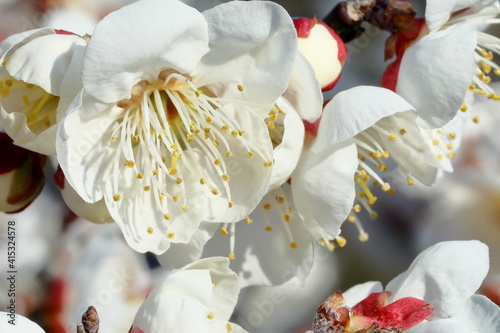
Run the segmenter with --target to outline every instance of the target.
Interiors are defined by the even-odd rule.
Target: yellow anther
[[[283,217],[286,222],[289,222],[290,220],[290,215],[288,214],[284,214]]]
[[[217,140],[215,140],[212,142],[214,146],[219,146],[220,144],[221,143]]]
[[[110,137],[110,141],[114,141],[113,142],[117,140],[117,138],[113,136],[114,137]]]
[[[368,199],[368,203],[370,206],[375,204],[378,198],[377,197],[373,197]]]
[[[182,210],[186,211],[188,208],[188,206],[184,204],[181,206]]]
[[[438,139],[433,139],[432,141],[432,145],[437,146],[441,143],[440,142]]]
[[[213,161],[214,165],[219,166],[221,165],[221,163],[220,159],[217,159]]]
[[[190,125],[190,129],[193,129],[197,126],[193,123],[190,123],[189,127]]]
[[[116,202],[120,200],[121,199],[121,195],[120,194],[117,194],[113,195],[113,200]]]
[[[253,158],[255,156],[253,152],[248,152],[247,155],[249,158]]]
[[[415,182],[410,178],[408,178],[407,183],[409,185],[415,185]]]
[[[326,246],[329,251],[334,251],[335,247],[335,244],[333,242],[329,242]]]
[[[151,234],[155,231],[154,230],[152,227],[148,227],[147,230],[148,233]]]
[[[393,142],[397,140],[397,135],[393,133],[392,133],[388,136],[388,140],[391,142]]]
[[[457,135],[455,134],[457,133],[448,133],[448,136],[450,140],[455,140]]]
[[[207,315],[207,318],[210,320],[214,319],[215,315],[213,312],[209,312]]]
[[[344,247],[346,244],[346,240],[345,238],[341,236],[337,236],[335,239],[335,240],[340,247]]]
[[[454,159],[456,155],[456,153],[454,152],[449,152],[448,155],[451,159]]]
[[[253,223],[253,220],[251,218],[247,217],[246,216],[245,220],[247,224],[249,224]]]
[[[208,135],[210,133],[211,129],[207,127],[208,128],[204,128],[205,135],[206,133]]]
[[[172,200],[173,198],[174,202],[177,202],[179,198],[179,196],[177,195],[172,195]]]
[[[360,205],[359,204],[355,204],[357,205],[354,205],[352,209],[353,209],[354,212],[359,213],[361,210],[362,209]]]
[[[318,242],[321,246],[326,246],[326,241],[322,238],[323,239],[319,239]]]
[[[290,245],[291,248],[297,248],[298,246],[295,242],[291,242]]]
[[[175,238],[175,233],[168,233],[167,236],[167,238],[171,239]]]
[[[376,219],[378,216],[379,215],[375,212],[374,211],[370,212],[370,218],[372,219]]]
[[[165,195],[161,193],[160,193],[158,197],[160,201],[163,201],[165,199]]]
[[[237,88],[240,92],[243,92],[244,90],[244,86],[239,84],[238,83]]]
[[[211,117],[206,117],[206,119],[205,119],[208,124],[211,124],[213,121]]]
[[[403,128],[402,129],[401,128],[399,132],[402,136],[403,135],[407,133],[407,130]]]
[[[231,135],[234,137],[238,137],[239,136],[239,132],[235,130],[233,130],[232,132],[231,130]]]
[[[452,150],[453,148],[453,144],[451,143],[447,143],[446,147],[447,147],[448,150]]]
[[[391,188],[389,183],[384,183],[381,187],[382,191],[387,192]]]
[[[275,128],[275,124],[272,122],[267,122],[267,125],[268,129],[272,129],[271,130]]]
[[[132,136],[131,137],[132,141],[136,143],[139,142],[139,137],[134,135]]]
[[[228,181],[230,180],[230,176],[228,174],[225,174],[221,175],[222,180],[224,181]]]
[[[390,195],[394,195],[396,191],[394,190],[396,189],[393,188],[389,189],[389,191],[387,191],[387,194]]]
[[[142,173],[139,172],[136,177],[138,179],[143,179],[143,177]]]
[[[364,170],[360,170],[358,173],[359,177],[363,178],[364,177],[367,175],[366,170],[362,169]]]
[[[150,186],[145,186],[143,187],[144,191],[149,191],[150,190]]]
[[[273,230],[272,227],[268,226],[264,229],[267,231],[272,231]]]
[[[22,99],[25,105],[29,105],[30,103],[30,101],[27,95],[22,95]]]
[[[228,207],[231,208],[233,207],[235,203],[231,201],[229,202],[228,203]]]
[[[227,325],[226,323],[226,329],[229,333],[230,332],[232,331],[232,326],[228,323]]]
[[[167,162],[167,158],[164,156],[161,157],[162,162],[166,164]]]
[[[228,234],[228,230],[227,229],[223,227],[222,229],[221,227],[221,232],[223,235],[227,235]]]
[[[234,154],[230,151],[226,151],[226,157],[232,157],[233,155]]]
[[[390,156],[388,151],[384,151],[382,154],[382,157],[386,159],[390,157],[388,156]]]
[[[246,132],[242,130],[238,130],[239,137],[240,136],[241,136]]]
[[[188,142],[190,142],[194,140],[195,135],[192,133],[188,133],[186,136]]]
[[[466,112],[468,109],[468,107],[464,102],[460,108],[461,113],[462,112]]]
[[[354,215],[350,215],[347,217],[347,221],[353,223],[356,221],[356,217]]]
[[[152,172],[153,176],[155,176],[159,174],[159,170],[153,170]]]
[[[234,260],[235,258],[235,254],[234,253],[230,253],[228,256],[230,260]]]
[[[477,124],[477,122],[478,124],[480,119],[479,116],[474,116],[472,119],[473,122]]]
[[[225,132],[229,132],[230,128],[228,125],[223,125],[221,128],[221,130]]]
[[[269,204],[264,204],[263,207],[265,210],[270,210],[271,209],[271,205]]]
[[[199,129],[194,129],[194,134],[199,135],[201,134],[201,130]]]
[[[126,161],[125,165],[130,168],[133,168],[135,165],[134,161],[129,160],[127,161]]]
[[[263,163],[263,166],[266,167],[270,167],[274,164],[273,163],[272,161],[267,161]]]
[[[438,161],[442,161],[443,157],[443,155],[439,154],[437,154],[436,157]]]
[[[165,213],[163,216],[165,220],[170,220],[171,216],[169,213]]]
[[[282,197],[280,196],[275,199],[280,203],[282,203],[286,200]]]
[[[217,188],[213,188],[211,191],[213,195],[218,195],[219,194],[219,190]]]
[[[368,241],[369,237],[370,236],[366,233],[361,233],[358,237],[361,242],[365,242]]]

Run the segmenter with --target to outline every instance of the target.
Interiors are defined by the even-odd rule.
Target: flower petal
[[[354,136],[364,130],[370,127],[382,118],[386,117],[399,112],[414,110],[412,106],[402,98],[395,93],[387,89],[377,87],[365,86],[359,86],[339,93],[326,105],[321,120],[318,131],[318,135],[311,149],[312,152],[318,153],[332,145]]]
[[[323,107],[323,97],[320,86],[313,69],[311,65],[299,51],[295,60],[293,73],[287,89],[283,95],[284,98],[288,100],[298,113],[302,119],[312,123],[318,119],[321,115]]]
[[[441,28],[448,20],[453,12],[467,8],[473,5],[487,6],[489,4],[496,2],[496,0],[427,0],[426,4],[425,15],[426,21],[429,28],[431,32],[435,31]]]
[[[108,15],[97,24],[87,49],[82,77],[85,88],[90,94],[104,102],[115,102],[130,97],[132,86],[142,80],[156,80],[161,71],[170,68],[186,74],[191,73],[201,58],[208,50],[208,39],[206,23],[202,15],[196,10],[179,1],[169,0],[143,0],[124,7]]]
[[[474,58],[477,32],[474,26],[467,24],[458,24],[445,30],[425,36],[407,49],[403,56],[396,86],[396,92],[404,98],[415,107],[420,117],[427,122],[429,127],[439,127],[445,124],[453,118],[461,106],[468,88],[472,80],[476,66]]]
[[[333,238],[339,234],[341,225],[347,217],[353,205],[355,194],[354,175],[358,165],[357,150],[355,144],[349,139],[341,143],[330,147],[319,154],[308,152],[302,157],[302,161],[292,175],[292,191],[295,204],[298,211],[303,217],[309,231],[315,240]],[[327,238],[325,232],[330,236]]]
[[[216,94],[220,97],[235,98],[259,103],[265,109],[270,110],[278,97],[284,93],[290,80],[297,52],[297,36],[291,19],[287,12],[280,6],[272,2],[245,2],[236,1],[225,3],[203,12],[208,24],[210,43],[210,51],[202,58],[198,69],[193,75],[194,79],[198,85],[204,85],[220,82],[225,82],[222,92]],[[238,85],[244,85],[244,91],[237,90]]]
[[[298,114],[296,112],[285,99],[281,98],[277,101],[277,106],[287,114],[284,116],[283,125],[284,129],[283,136],[279,145],[275,147],[273,152],[274,156],[274,164],[273,166],[269,190],[273,190],[281,186],[286,181],[289,179],[298,162],[301,154],[304,141],[305,130],[304,125]]]
[[[11,317],[12,314],[7,312],[0,312],[0,316],[3,318],[0,322],[0,331],[7,333],[46,333],[39,325],[35,323],[23,316],[16,314],[14,318]],[[8,322],[12,319],[12,323]]]
[[[487,273],[489,267],[487,246],[478,241],[455,241],[439,243],[422,252],[413,262],[407,271],[399,275],[388,284],[386,290],[393,292],[391,301],[406,297],[416,297],[429,303],[435,310],[429,320],[451,316],[464,306],[466,301],[479,287]]]
[[[381,283],[377,281],[364,282],[366,283],[356,285],[350,288],[345,292],[343,292],[344,300],[345,298],[346,305],[352,308],[357,304],[373,293],[378,293],[384,291]]]

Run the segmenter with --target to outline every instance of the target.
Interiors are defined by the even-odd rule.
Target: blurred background
[[[481,116],[481,122],[468,124],[462,147],[457,156],[454,173],[445,175],[433,188],[397,186],[395,195],[390,196],[380,193],[376,208],[379,217],[374,220],[362,215],[363,225],[370,236],[369,242],[359,243],[356,227],[346,224],[341,233],[347,240],[347,245],[331,253],[320,247],[316,248],[313,269],[303,286],[295,280],[276,288],[251,287],[243,290],[233,319],[250,332],[261,333],[285,333],[304,332],[309,328],[317,306],[335,290],[345,290],[358,283],[376,280],[384,284],[404,270],[420,251],[440,241],[458,239],[479,239],[490,246],[491,269],[482,291],[498,304],[500,299],[500,139],[496,132],[499,125],[498,102],[479,101],[474,111]],[[0,258],[6,258],[7,221],[15,221],[17,230],[17,311],[38,322],[50,333],[75,332],[75,327],[88,305],[94,305],[101,316],[101,331],[108,333],[127,332],[137,310],[148,293],[165,273],[153,256],[134,253],[125,243],[118,228],[114,224],[98,225],[77,218],[67,209],[52,181],[53,168],[49,165],[46,170],[47,182],[42,194],[25,212],[9,215],[0,213]],[[16,33],[44,26],[49,26],[82,34],[91,34],[95,24],[108,13],[134,1],[128,0],[0,0],[0,39]],[[347,45],[349,54],[339,84],[324,98],[329,99],[338,92],[357,85],[379,85],[382,74],[388,64],[383,60],[385,40],[389,34],[368,26],[365,34]],[[292,16],[323,17],[340,1],[324,0],[277,0]],[[224,2],[208,0],[184,0],[201,11]],[[5,311],[8,301],[6,293],[8,282],[2,277],[0,281],[0,310]],[[417,13],[423,15],[425,1],[412,1]],[[7,260],[0,259],[1,272],[7,272]]]

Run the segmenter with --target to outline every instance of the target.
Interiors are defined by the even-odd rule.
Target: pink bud
[[[327,91],[333,88],[339,79],[344,62],[347,56],[347,50],[344,43],[334,31],[323,22],[315,18],[311,19],[307,18],[295,18],[294,23],[298,37],[298,46],[300,51],[311,64],[315,72],[317,78],[323,91]]]

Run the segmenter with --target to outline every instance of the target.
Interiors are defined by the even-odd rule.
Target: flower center
[[[141,81],[132,88],[131,98],[118,102],[117,106],[123,108],[122,118],[114,125],[110,141],[118,143],[119,147],[116,151],[114,176],[118,174],[117,169],[124,168],[133,170],[133,176],[145,192],[153,192],[157,205],[163,212],[165,221],[172,218],[172,207],[167,204],[167,199],[178,206],[175,210],[179,212],[188,210],[190,194],[198,194],[205,191],[207,195],[220,196],[225,198],[230,209],[235,204],[232,199],[230,183],[232,171],[229,159],[235,154],[242,155],[251,163],[260,163],[265,167],[270,167],[273,163],[266,159],[264,153],[249,140],[243,136],[244,132],[236,119],[227,110],[223,103],[238,103],[234,101],[226,101],[216,97],[208,87],[196,87],[191,81],[189,76],[180,74],[171,70],[161,72],[156,82]],[[119,181],[115,178],[113,201],[120,201]],[[153,233],[152,227],[147,233]]]
[[[56,123],[56,112],[60,97],[48,93],[40,87],[15,79],[7,75],[0,80],[0,99],[3,107],[8,114],[18,112],[25,115],[28,128],[32,132],[39,135],[47,129]]]

